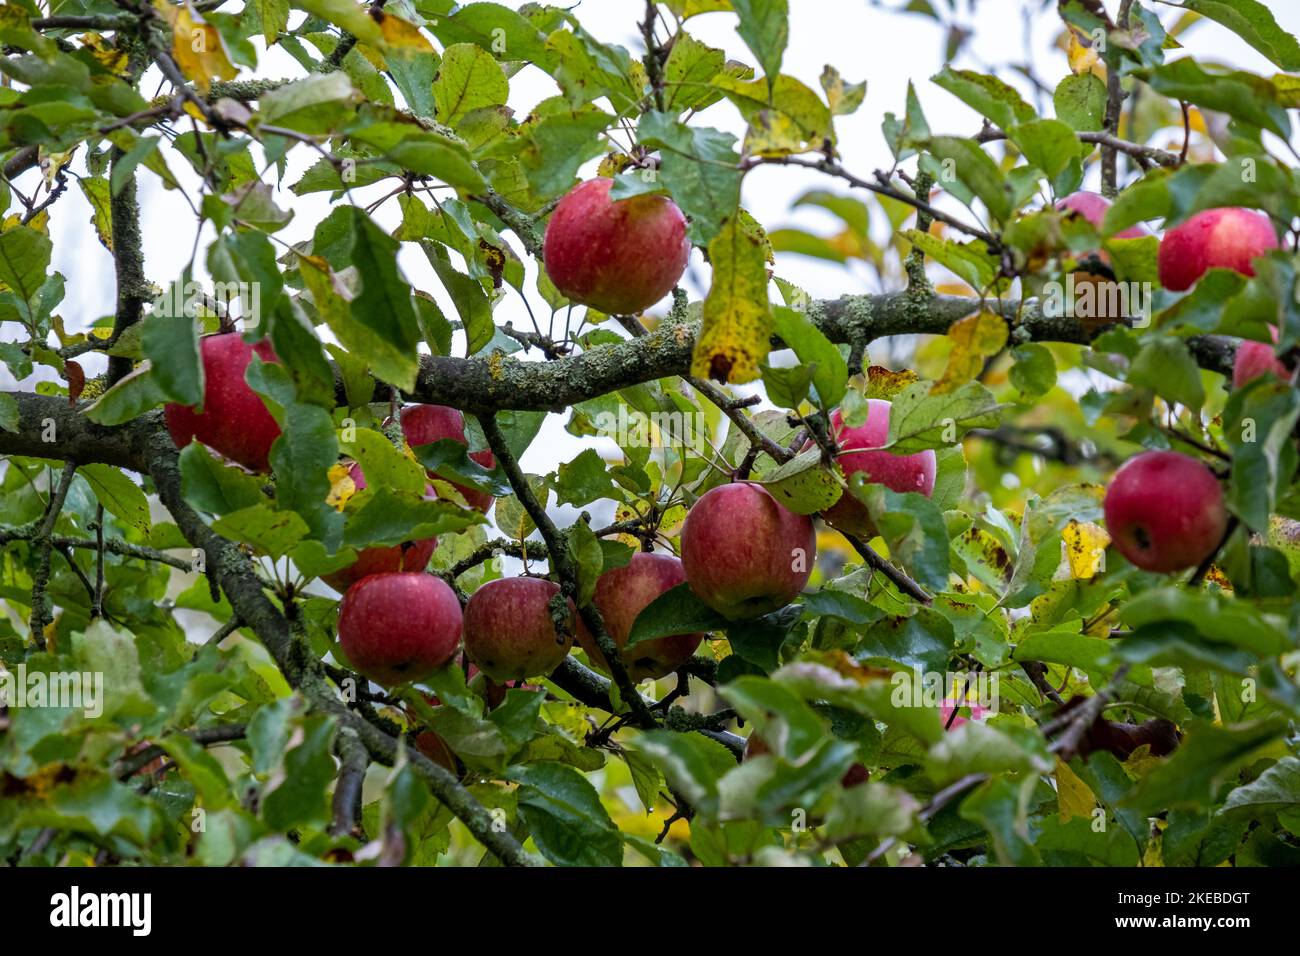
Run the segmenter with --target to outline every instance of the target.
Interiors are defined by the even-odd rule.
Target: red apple
[[[810,518],[788,511],[768,491],[754,483],[739,482],[715,487],[702,496],[691,508],[681,530],[681,560],[691,589],[700,600],[730,620],[755,618],[789,604],[808,582],[816,554],[816,537]]]
[[[1269,217],[1255,210],[1232,207],[1211,209],[1195,214],[1182,224],[1167,231],[1160,245],[1158,263],[1160,283],[1170,291],[1187,291],[1211,268],[1233,269],[1246,276],[1255,276],[1252,260],[1279,246],[1276,232]]]
[[[870,776],[868,769],[861,763],[854,763],[845,773],[841,779],[841,785],[847,789],[859,785],[868,781]],[[751,733],[747,739],[742,756],[742,761],[770,753],[769,749],[764,741],[755,733]]]
[[[417,750],[430,760],[452,773],[458,775],[459,771],[454,753],[444,739],[433,730],[426,729],[421,731],[415,736],[414,745]]]
[[[936,478],[937,458],[934,450],[926,450],[908,455],[898,455],[885,450],[859,451],[855,449],[876,449],[888,441],[891,402],[869,398],[867,420],[859,427],[849,427],[844,424],[841,411],[837,408],[831,415],[831,430],[841,451],[837,460],[847,480],[860,472],[867,482],[882,484],[896,492],[915,492],[928,497],[932,495]],[[823,518],[834,527],[851,534],[872,535],[876,532],[866,506],[846,490],[837,502],[823,513]]]
[[[573,643],[573,636],[556,630],[548,603],[560,590],[556,583],[538,578],[518,577],[493,580],[481,586],[470,598],[465,608],[464,644],[467,655],[488,679],[498,683],[548,675],[567,655]],[[582,625],[575,613],[573,626],[581,631]]]
[[[255,352],[265,362],[279,362],[268,340],[249,346],[236,331],[205,336],[199,342],[205,380],[202,409],[170,403],[165,406],[164,415],[168,429],[177,447],[181,449],[196,439],[235,462],[257,472],[270,471],[269,455],[272,444],[281,432],[279,426],[259,396],[245,381],[245,372]]]
[[[674,202],[661,195],[642,195],[619,201],[609,199],[613,180],[601,177],[577,185],[560,200],[545,230],[543,254],[546,272],[557,289],[569,299],[613,315],[636,315],[660,300],[674,288],[686,268],[690,250],[686,219]]]
[[[1205,465],[1193,457],[1170,451],[1146,451],[1127,461],[1116,473],[1105,493],[1104,511],[1107,528],[1118,550],[1134,565],[1148,571],[1168,573],[1194,567],[1214,553],[1225,535],[1227,514],[1219,481]]]
[[[1271,375],[1285,382],[1290,382],[1292,374],[1291,369],[1277,357],[1275,348],[1265,343],[1252,340],[1242,340],[1237,349],[1234,364],[1232,382],[1234,388],[1239,388],[1255,378],[1266,375]],[[1278,341],[1279,335],[1277,327],[1270,324],[1269,328],[1274,344]]]
[[[601,613],[608,632],[620,649],[625,646],[637,616],[658,596],[687,580],[681,560],[673,555],[641,552],[633,555],[629,564],[603,573],[597,581],[592,601]],[[639,642],[622,657],[631,680],[658,679],[674,671],[691,657],[704,638],[703,633],[695,632]],[[596,667],[608,671],[607,662],[590,633],[584,629],[578,633],[578,642]]]
[[[402,409],[400,415],[401,426],[407,443],[413,447],[449,439],[466,444],[463,415],[458,409],[437,405],[409,405]],[[490,493],[452,483],[470,506],[481,512],[486,512],[494,500]],[[495,456],[487,449],[469,454],[470,459],[487,469],[495,468]]]
[[[1058,202],[1055,208],[1062,211],[1075,212],[1082,216],[1097,230],[1101,230],[1104,218],[1111,205],[1110,201],[1098,193],[1086,191],[1079,191],[1068,196]],[[1142,238],[1150,234],[1142,225],[1133,225],[1116,234],[1114,238],[1127,239]],[[1099,255],[1106,256],[1103,251]]]
[[[346,567],[322,576],[323,580],[340,593],[344,592],[363,577],[374,574],[403,571],[416,572],[425,570],[437,545],[436,537],[418,541],[404,542],[395,546],[377,546],[362,549],[354,563]],[[363,472],[359,463],[354,463],[349,470],[349,476],[358,492],[367,487]],[[427,497],[436,497],[432,486],[427,486]]]
[[[338,627],[340,643],[349,661],[361,674],[381,685],[388,686],[425,679],[447,664],[454,656],[461,639],[463,618],[459,601],[450,587],[438,577],[421,572],[395,572],[366,576],[349,588],[340,605]]]

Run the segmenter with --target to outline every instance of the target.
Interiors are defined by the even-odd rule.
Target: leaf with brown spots
[[[1007,322],[1001,317],[989,312],[983,312],[958,321],[951,326],[948,333],[954,344],[944,374],[931,390],[931,394],[942,394],[950,392],[978,377],[983,370],[987,360],[996,355],[1005,347],[1008,337]]]
[[[692,374],[730,383],[750,382],[759,377],[759,364],[769,353],[772,330],[772,318],[767,292],[767,256],[771,245],[751,217],[732,216],[708,246],[714,280],[703,306],[702,327],[694,349]]]

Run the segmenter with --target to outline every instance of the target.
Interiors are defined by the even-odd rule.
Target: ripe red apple
[[[498,683],[548,675],[567,655],[573,643],[573,635],[557,632],[548,603],[559,590],[559,585],[541,578],[519,577],[493,580],[481,586],[470,598],[465,608],[464,644],[467,655],[486,677]],[[574,627],[581,632],[584,626],[574,614]]]
[[[859,785],[868,781],[870,776],[869,770],[861,763],[854,763],[845,773],[841,779],[841,785],[847,789]],[[742,756],[742,761],[770,753],[769,749],[764,741],[755,733],[751,733],[747,739]]]
[[[1098,193],[1086,191],[1079,191],[1064,198],[1056,204],[1056,209],[1063,211],[1074,212],[1084,217],[1096,230],[1100,231],[1106,214],[1111,205],[1110,201]],[[1115,238],[1128,239],[1141,238],[1150,234],[1142,225],[1133,225],[1116,234]],[[1103,252],[1098,253],[1103,257],[1107,254]]]
[[[1243,340],[1238,346],[1234,362],[1232,382],[1234,388],[1239,388],[1255,378],[1269,374],[1288,383],[1291,379],[1291,369],[1277,357],[1275,348],[1265,343],[1252,340]],[[1274,344],[1278,341],[1279,334],[1276,326],[1270,325],[1270,332]]]
[[[468,445],[465,435],[463,414],[459,410],[445,406],[421,404],[405,406],[400,413],[401,426],[407,443],[413,447],[448,439]],[[465,499],[466,503],[480,512],[486,512],[494,500],[490,493],[452,483]],[[495,457],[491,451],[486,449],[469,454],[470,459],[487,469],[495,468]]]
[[[681,534],[681,560],[691,589],[699,599],[730,620],[755,618],[789,604],[808,582],[816,554],[816,539],[811,519],[788,510],[758,484],[739,482],[715,487],[696,501],[686,517]]]
[[[368,575],[401,571],[416,572],[425,570],[437,545],[436,537],[419,541],[405,542],[395,546],[376,546],[362,549],[354,563],[346,567],[322,576],[323,580],[340,593],[347,591],[353,584]],[[357,492],[367,487],[363,472],[359,463],[353,463],[348,476],[352,481]],[[432,486],[427,486],[427,497],[436,497]]]
[[[340,605],[338,631],[342,649],[353,666],[363,675],[377,683],[387,686],[425,679],[446,665],[454,656],[461,639],[463,618],[459,601],[450,587],[438,577],[422,572],[394,572],[367,576],[349,588]]]
[[[661,195],[642,195],[614,202],[608,197],[614,181],[604,177],[578,184],[559,201],[545,230],[543,254],[546,272],[557,289],[569,299],[613,315],[637,315],[672,291],[685,270],[690,252],[686,219],[674,202]]]
[[[1255,276],[1252,260],[1279,246],[1277,234],[1269,217],[1255,210],[1235,207],[1211,209],[1195,214],[1182,224],[1167,231],[1160,245],[1158,260],[1159,280],[1165,288],[1172,291],[1184,291],[1191,288],[1210,268],[1228,268],[1247,276]]]
[[[929,497],[933,494],[938,459],[932,449],[908,455],[898,455],[885,450],[859,451],[855,449],[877,449],[888,440],[891,402],[869,398],[867,420],[859,427],[849,427],[844,424],[841,412],[838,408],[831,415],[831,430],[841,451],[837,460],[847,479],[860,472],[868,482],[882,484],[896,492],[914,492]],[[851,534],[872,535],[875,531],[866,506],[847,491],[821,516],[834,527]]]
[[[453,774],[459,774],[455,754],[443,738],[433,730],[426,729],[419,732],[414,739],[414,745],[417,750],[434,763],[439,765]]]
[[[687,579],[680,559],[668,554],[640,552],[633,555],[628,565],[610,570],[601,575],[595,587],[593,602],[601,613],[608,632],[620,649],[625,646],[637,616],[658,596]],[[622,655],[625,668],[633,681],[660,678],[674,671],[691,657],[704,638],[703,633],[695,632],[639,642],[629,652]],[[591,634],[584,629],[578,633],[578,642],[596,667],[608,671],[607,662]]]
[[[1203,463],[1189,456],[1169,451],[1146,451],[1127,461],[1116,473],[1105,493],[1104,511],[1107,528],[1118,550],[1134,565],[1148,571],[1169,573],[1197,566],[1217,549],[1226,531],[1227,514],[1219,481]]]
[[[249,346],[236,331],[205,336],[200,341],[200,351],[205,380],[202,410],[169,402],[165,407],[163,415],[176,447],[183,448],[196,439],[228,458],[256,472],[269,472],[269,455],[272,444],[280,433],[280,428],[260,397],[245,381],[245,372],[255,352],[265,362],[279,362],[268,340]]]

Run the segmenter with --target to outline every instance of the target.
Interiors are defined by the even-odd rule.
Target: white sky
[[[908,79],[913,79],[933,130],[949,134],[975,133],[979,126],[977,115],[927,79],[943,66],[944,31],[928,17],[884,13],[861,0],[792,0],[790,42],[782,68],[816,90],[823,65],[833,63],[849,81],[868,80],[867,100],[857,114],[837,119],[840,149],[847,168],[864,175],[891,162],[879,128],[885,110],[901,113]],[[980,0],[972,14],[969,0],[959,0],[959,21],[975,30],[975,37],[954,65],[977,70],[1023,60],[1029,48],[1038,75],[1051,87],[1068,73],[1064,55],[1052,45],[1061,23],[1050,11],[1035,18],[1027,46],[1023,10],[1041,10],[1041,0]],[[114,293],[113,263],[88,226],[91,212],[79,190],[72,185],[52,211],[51,232],[55,242],[54,267],[67,278],[67,297],[59,310],[69,330],[79,330],[113,309]],[[141,175],[146,268],[149,279],[163,286],[178,276],[190,255],[195,225],[190,208],[178,194],[165,191],[150,173]],[[768,229],[798,223],[814,231],[832,229],[832,219],[815,209],[788,210],[793,199],[809,188],[839,189],[841,184],[808,170],[770,168],[757,171],[745,181],[744,203]],[[621,43],[639,57],[640,41],[636,24],[645,9],[642,0],[581,0],[575,9],[585,26],[604,41]],[[866,291],[861,275],[831,264],[785,254],[778,263],[778,272],[819,298]],[[1209,60],[1267,73],[1274,72],[1267,60],[1218,25],[1206,21],[1183,38],[1189,52]],[[564,433],[561,416],[550,416],[543,436],[524,459],[529,471],[544,472],[573,457],[586,443]],[[724,48],[732,58],[753,60],[734,30],[734,14],[707,14],[689,21],[688,30],[702,41]],[[328,193],[298,199],[285,190],[278,202],[296,213],[295,221],[278,235],[289,242],[303,240],[329,211]],[[557,92],[552,81],[535,68],[526,68],[512,82],[511,106],[523,117],[536,102]],[[422,253],[408,243],[399,260],[411,283],[440,297],[448,315],[455,315]],[[724,102],[701,114],[697,121],[743,135],[743,125],[735,109]],[[261,77],[298,76],[302,71],[286,54],[274,49],[262,59]],[[1285,28],[1300,33],[1300,2],[1265,0]],[[526,328],[529,322],[517,295],[511,294],[498,307],[497,320]],[[293,150],[288,186],[317,156],[306,147]],[[385,226],[396,226],[398,207],[391,201],[376,216]],[[189,172],[182,159],[168,156],[174,173]],[[151,96],[157,83],[156,71],[145,81],[144,93]],[[1174,10],[1160,5],[1165,22],[1173,22]],[[391,188],[389,183],[371,189],[375,196]],[[540,298],[532,299],[534,309],[546,313]],[[196,196],[195,179],[190,176],[186,187]],[[1016,82],[1011,71],[1000,71],[1002,78]],[[88,375],[101,370],[87,360]],[[33,173],[18,182],[31,186]],[[689,288],[694,298],[704,290]]]

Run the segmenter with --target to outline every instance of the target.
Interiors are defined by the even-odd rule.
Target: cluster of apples
[[[1200,460],[1177,452],[1153,450],[1134,456],[1117,471],[1106,492],[1103,506],[1107,527],[1118,550],[1134,565],[1149,572],[1172,573],[1198,566],[1218,549],[1227,528],[1227,513],[1220,482]],[[1279,246],[1276,230],[1267,216],[1254,210],[1233,207],[1204,210],[1166,232],[1160,242],[1157,261],[1160,282],[1168,291],[1189,291],[1213,267],[1254,276],[1253,260]],[[1263,342],[1243,341],[1237,350],[1231,382],[1236,389],[1265,374],[1289,381],[1293,371],[1277,357],[1273,348]],[[1111,203],[1097,193],[1079,192],[1059,202],[1058,208],[1081,215],[1099,229]],[[1135,226],[1118,234],[1118,238],[1140,238],[1148,233]]]

